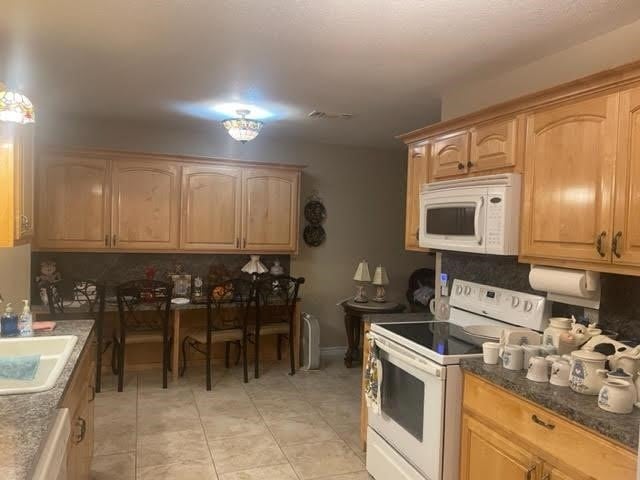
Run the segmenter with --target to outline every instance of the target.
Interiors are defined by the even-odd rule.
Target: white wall
[[[442,94],[442,119],[447,120],[504,101],[566,82],[604,70],[640,59],[640,20],[567,49],[511,70],[480,79],[472,79],[452,85]]]
[[[5,302],[11,302],[15,312],[21,312],[22,299],[30,299],[30,280],[31,250],[29,245],[24,245],[13,248],[0,248],[0,293],[3,297]],[[3,313],[5,304],[0,307]]]
[[[304,310],[317,316],[322,323],[322,346],[340,346],[346,343],[342,312],[335,303],[354,293],[352,278],[359,260],[365,258],[374,266],[379,262],[387,267],[391,279],[390,296],[402,301],[409,274],[416,268],[434,265],[430,255],[405,252],[403,247],[406,158],[405,150],[380,150],[298,142],[274,141],[262,135],[252,142],[242,145],[232,140],[217,123],[205,131],[184,131],[140,123],[87,121],[76,120],[57,124],[52,128],[40,127],[39,138],[41,143],[173,153],[226,157],[242,160],[306,165],[302,183],[302,203],[316,189],[327,205],[328,217],[325,226],[327,237],[326,243],[317,248],[310,248],[301,240],[300,254],[292,259],[292,270],[295,275],[307,277],[304,289]]]

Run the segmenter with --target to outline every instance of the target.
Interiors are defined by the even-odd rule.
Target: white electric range
[[[462,373],[459,365],[461,358],[482,357],[482,344],[488,338],[478,336],[477,332],[499,334],[503,328],[524,327],[541,332],[546,327],[550,313],[550,305],[543,297],[455,279],[450,300],[450,317],[448,321],[414,321],[373,324],[369,335],[374,339],[380,362],[379,380],[380,402],[379,413],[369,408],[367,442],[367,470],[377,480],[458,480],[458,469],[462,396]]]

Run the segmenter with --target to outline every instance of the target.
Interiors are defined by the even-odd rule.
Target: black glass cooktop
[[[465,332],[463,328],[455,324],[448,322],[414,322],[400,323],[379,324],[385,329],[433,351],[441,355],[454,355],[475,354],[482,353],[482,344],[484,340],[472,336]]]

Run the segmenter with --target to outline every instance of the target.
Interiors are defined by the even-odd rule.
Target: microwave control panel
[[[487,250],[499,249],[502,247],[503,239],[502,231],[505,218],[505,204],[503,192],[497,193],[493,193],[489,192],[487,196],[486,209],[486,242]]]

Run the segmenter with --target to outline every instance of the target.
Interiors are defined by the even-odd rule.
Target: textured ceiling
[[[274,111],[263,132],[265,136],[301,138],[314,141],[375,146],[394,146],[393,135],[428,124],[439,117],[439,95],[445,84],[519,65],[611,30],[640,18],[639,0],[237,0],[2,0],[3,15],[0,19],[0,79],[21,87],[33,100],[48,120],[67,116],[128,118],[186,128],[222,128],[213,121],[220,118],[209,106],[224,101],[249,101]],[[306,114],[313,109],[354,113],[352,121],[306,119]]]

